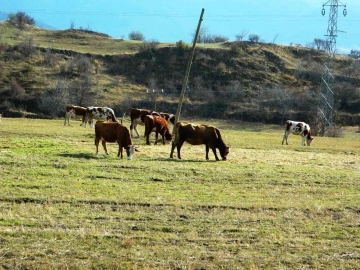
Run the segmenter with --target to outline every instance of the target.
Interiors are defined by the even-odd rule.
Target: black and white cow
[[[302,137],[302,141],[301,145],[305,146],[305,140],[308,147],[311,143],[313,139],[311,135],[311,131],[310,127],[307,123],[303,122],[299,122],[295,121],[287,120],[285,124],[285,132],[283,138],[282,143],[283,145],[284,141],[285,141],[288,146],[288,140],[287,140],[290,133],[297,135],[299,135]]]
[[[92,126],[93,128],[93,119],[120,123],[123,121],[119,121],[116,119],[114,111],[111,108],[107,107],[97,107],[91,106],[86,108],[86,114],[85,121],[80,125],[84,125],[82,126],[86,127],[86,122],[89,122],[91,128]]]

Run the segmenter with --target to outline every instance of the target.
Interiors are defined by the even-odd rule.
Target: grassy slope
[[[117,267],[131,269],[155,268],[160,269],[221,269],[277,269],[305,267],[311,269],[355,269],[360,262],[359,205],[359,175],[360,134],[353,128],[345,128],[345,138],[324,138],[316,137],[311,147],[300,147],[300,137],[291,135],[288,146],[281,145],[282,131],[278,127],[223,121],[211,122],[221,128],[224,139],[232,146],[227,162],[215,162],[212,153],[208,162],[204,158],[204,146],[183,145],[182,160],[169,159],[170,145],[145,146],[143,138],[134,139],[140,150],[132,161],[118,159],[116,145],[109,145],[111,155],[105,156],[101,148],[98,158],[94,155],[93,130],[78,127],[79,122],[73,121],[71,127],[63,127],[63,121],[19,119],[5,119],[0,124],[0,199],[0,263],[1,267],[46,269],[63,268],[81,269]]]
[[[135,56],[143,42],[114,39],[103,34],[76,30],[54,31],[30,27],[21,31],[10,26],[5,23],[0,23],[0,43],[15,45],[23,41],[28,37],[32,37],[33,45],[39,48],[49,48],[91,54],[94,66],[96,60],[100,67],[97,75],[93,70],[92,90],[98,94],[97,104],[111,106],[129,98],[147,100],[145,89],[150,78],[156,78],[160,86],[167,80],[173,80],[177,87],[182,83],[187,60],[185,56],[180,57],[172,50],[151,52],[151,58],[146,53],[142,56]],[[292,47],[278,46],[271,44],[252,44],[244,42],[238,44],[236,55],[230,50],[233,43],[205,44],[197,44],[197,51],[193,65],[190,81],[196,77],[201,77],[210,85],[225,85],[231,81],[239,81],[242,87],[247,90],[250,95],[256,95],[263,90],[274,85],[280,85],[291,91],[302,91],[319,84],[318,72],[322,70],[322,61],[327,58],[323,52],[301,47]],[[25,60],[19,56],[19,60],[1,61],[0,89],[8,89],[12,79],[16,79],[25,90],[26,94],[33,97],[46,91],[62,75],[60,69],[72,58],[61,51],[52,52],[53,63],[50,67],[44,64],[44,53],[38,53]],[[337,72],[345,76],[351,73],[350,69],[353,59],[337,55],[335,63]],[[300,62],[305,72],[302,77],[295,77],[296,70]],[[227,63],[224,72],[221,76],[216,66],[222,62]],[[307,70],[313,70],[315,67],[307,67],[305,63],[317,66],[315,75],[306,75]],[[158,48],[175,47],[175,43],[160,43]],[[111,75],[109,68],[118,66],[120,71],[116,71]],[[359,83],[357,79],[350,78],[355,85]],[[70,80],[77,79],[75,74]],[[0,100],[6,100],[3,95]],[[171,101],[172,97],[166,97]]]

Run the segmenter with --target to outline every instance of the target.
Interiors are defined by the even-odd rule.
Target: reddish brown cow
[[[161,116],[151,115],[146,115],[144,121],[145,125],[145,129],[146,145],[150,145],[149,139],[151,131],[155,131],[155,145],[157,144],[158,136],[159,132],[161,135],[163,144],[165,144],[165,139],[171,141],[172,137],[168,126],[168,122],[163,118]]]
[[[154,111],[153,111],[146,109],[128,108],[123,115],[123,121],[125,116],[128,113],[130,117],[131,124],[130,125],[130,131],[132,138],[133,136],[133,128],[137,134],[137,137],[139,137],[139,132],[138,134],[137,126],[138,124],[143,125],[144,125],[144,120],[146,115],[156,115],[160,116],[160,114]]]
[[[106,154],[109,154],[106,147],[106,142],[112,143],[117,142],[119,146],[118,157],[123,158],[123,147],[126,151],[127,155],[127,159],[131,160],[133,155],[135,151],[138,151],[133,144],[130,136],[129,129],[119,123],[115,122],[109,122],[97,121],[95,125],[95,134],[96,156],[98,153],[98,147],[100,139]]]
[[[206,148],[206,157],[207,161],[209,158],[208,156],[209,148],[211,148],[215,156],[216,160],[220,160],[219,159],[216,153],[216,148],[218,148],[221,156],[223,160],[226,160],[229,152],[229,148],[224,142],[221,136],[219,129],[213,126],[207,125],[195,125],[190,123],[184,122],[178,122],[175,127],[175,140],[173,141],[170,156],[170,158],[173,158],[173,153],[176,146],[177,148],[178,158],[181,159],[180,150],[182,146],[185,141],[193,145],[198,145],[205,144]]]
[[[82,122],[81,126],[85,121],[86,113],[86,108],[78,106],[71,105],[67,105],[69,106],[66,106],[65,118],[64,125],[65,126],[67,122],[70,127],[70,119],[73,115],[73,117],[80,116],[82,117]]]

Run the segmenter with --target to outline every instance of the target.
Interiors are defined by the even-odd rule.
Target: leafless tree
[[[283,124],[285,119],[285,115],[292,104],[291,103],[293,99],[291,95],[291,93],[281,86],[277,85],[267,90],[267,92],[265,96],[266,97],[268,106],[273,110],[278,110],[281,114],[281,124]]]
[[[56,117],[61,115],[60,114],[64,111],[65,106],[69,103],[69,96],[70,82],[66,79],[59,79],[51,86],[49,90],[42,95],[39,100],[39,108],[52,117]]]
[[[139,31],[133,31],[131,32],[130,32],[128,36],[130,40],[136,40],[143,41],[145,40],[145,36]]]
[[[238,41],[243,41],[248,34],[249,32],[246,30],[242,30],[240,33],[235,36],[237,42]]]

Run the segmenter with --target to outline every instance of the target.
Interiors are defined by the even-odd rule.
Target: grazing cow
[[[168,123],[163,117],[154,115],[146,115],[144,120],[145,126],[145,130],[146,144],[150,146],[149,136],[150,138],[150,133],[155,130],[155,145],[157,144],[158,136],[159,132],[161,135],[163,144],[165,144],[165,139],[171,141],[172,137],[168,125]]]
[[[160,112],[160,116],[164,118],[170,125],[170,122],[173,126],[175,122],[175,115],[173,114],[168,113]]]
[[[283,144],[285,140],[287,145],[288,145],[288,140],[287,140],[290,133],[297,135],[301,135],[302,139],[302,145],[305,146],[305,139],[306,141],[307,146],[310,146],[311,142],[312,142],[313,138],[311,134],[310,126],[307,124],[303,122],[299,122],[288,120],[285,124],[285,133],[283,137],[282,144]]]
[[[206,160],[209,160],[208,154],[210,147],[215,155],[216,160],[220,160],[219,159],[216,153],[216,148],[218,148],[223,161],[226,160],[229,152],[229,148],[224,142],[221,136],[219,129],[213,126],[209,125],[195,125],[190,123],[184,122],[178,122],[175,127],[175,139],[172,143],[170,158],[173,158],[173,153],[176,146],[177,148],[178,159],[181,159],[180,150],[182,146],[185,141],[193,145],[198,145],[205,144],[206,148]]]
[[[80,125],[84,124],[84,123],[86,116],[86,108],[78,106],[71,105],[67,105],[69,106],[66,106],[65,118],[64,125],[65,126],[67,122],[70,127],[70,122],[69,122],[71,117],[81,116],[82,118],[82,124]]]
[[[111,108],[107,107],[97,107],[91,106],[86,108],[86,115],[85,122],[81,125],[85,125],[83,126],[86,127],[86,122],[89,122],[90,127],[93,127],[93,119],[100,120],[110,121],[119,123],[120,122],[116,119],[114,111]]]
[[[132,138],[133,136],[133,129],[134,129],[137,135],[138,138],[139,136],[139,132],[138,134],[137,126],[138,124],[143,125],[144,125],[144,120],[146,115],[156,115],[160,116],[160,114],[154,111],[153,111],[146,109],[128,108],[123,115],[123,121],[125,116],[128,113],[130,117],[131,124],[130,125],[130,131]]]
[[[109,122],[97,121],[95,125],[95,134],[96,156],[98,153],[98,147],[100,139],[106,154],[109,154],[106,147],[106,142],[112,143],[117,142],[119,146],[118,157],[123,158],[123,147],[126,151],[127,155],[127,159],[131,160],[133,155],[135,151],[138,151],[132,143],[132,140],[128,128],[119,123],[115,122]]]

